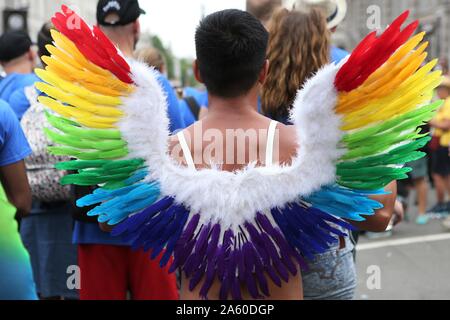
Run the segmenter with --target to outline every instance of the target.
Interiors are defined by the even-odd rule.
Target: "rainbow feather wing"
[[[88,214],[99,217],[99,221],[116,224],[131,214],[144,209],[159,198],[159,189],[156,183],[142,181],[149,175],[143,158],[130,157],[128,147],[117,124],[124,117],[123,100],[135,91],[131,78],[129,65],[103,33],[97,28],[91,29],[71,10],[63,5],[61,13],[57,13],[52,20],[58,31],[52,30],[53,45],[47,47],[52,57],[42,57],[47,66],[44,70],[36,70],[36,74],[44,81],[36,84],[37,89],[46,94],[38,100],[54,112],[47,112],[47,118],[54,130],[44,129],[48,137],[59,146],[49,147],[49,151],[56,155],[70,156],[79,160],[60,163],[55,166],[61,170],[68,170],[77,172],[62,178],[62,184],[71,184],[83,186],[103,186],[92,194],[78,201],[79,206],[101,204]],[[80,22],[79,28],[67,28],[69,19]]]
[[[407,11],[395,20],[385,32],[378,38],[375,33],[369,34],[356,49],[336,75],[335,84],[338,94],[338,102],[335,110],[342,118],[341,130],[344,134],[340,147],[345,149],[345,153],[337,163],[337,179],[331,195],[329,187],[307,198],[313,205],[337,216],[356,220],[362,213],[373,212],[354,200],[353,196],[348,194],[352,190],[363,195],[360,201],[370,206],[375,205],[364,200],[370,194],[376,193],[392,181],[405,179],[412,168],[403,167],[407,163],[421,158],[426,155],[418,150],[427,144],[430,139],[429,135],[421,135],[418,127],[432,119],[437,109],[442,105],[441,101],[429,104],[434,90],[441,81],[441,71],[431,72],[436,65],[437,59],[425,64],[427,43],[422,43],[424,32],[410,38],[419,23],[415,22],[400,30],[408,15]]]

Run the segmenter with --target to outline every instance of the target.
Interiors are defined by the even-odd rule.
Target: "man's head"
[[[11,31],[3,34],[0,38],[0,62],[6,73],[11,73],[15,72],[24,73],[31,73],[35,67],[36,61],[36,54],[32,47],[32,42],[29,36],[25,32],[19,31]]]
[[[243,11],[231,9],[214,13],[202,20],[196,32],[196,43],[197,59],[195,69],[198,80],[204,83],[210,94],[225,98],[234,98],[247,93],[266,77],[268,65],[266,58],[266,53],[269,35],[261,22],[249,13]]]
[[[145,14],[144,10],[140,8],[138,0],[99,0],[97,7],[97,23],[105,34],[127,55],[132,55],[132,54],[140,36],[140,29],[139,18],[141,14]]]
[[[272,16],[276,9],[282,5],[282,0],[247,0],[247,12],[251,13],[267,27],[270,20]]]
[[[450,77],[448,76],[444,76],[443,79],[442,83],[440,85],[436,90],[438,98],[441,99],[445,99],[449,98],[450,94]]]
[[[50,54],[46,47],[53,42],[51,35],[51,30],[55,28],[51,22],[46,22],[41,28],[41,29],[38,34],[37,39],[38,51],[38,55],[41,60],[41,64],[44,65],[46,64],[42,61],[42,56],[50,56]]]

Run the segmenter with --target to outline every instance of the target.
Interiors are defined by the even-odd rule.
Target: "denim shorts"
[[[314,260],[308,263],[310,270],[302,274],[304,295],[305,300],[354,300],[357,283],[357,277],[354,259],[352,250],[354,245],[347,239],[346,242],[346,248],[342,249],[336,248],[322,254],[316,255]]]
[[[77,265],[77,246],[71,243],[73,221],[70,210],[70,203],[64,203],[53,206],[45,206],[41,203],[33,202],[32,214],[22,220],[21,227],[21,235],[25,246],[29,252],[35,281],[37,290],[41,297],[45,298],[58,297],[63,297],[67,299],[78,299],[78,292],[67,287],[67,280],[69,276],[67,272],[69,266]]]

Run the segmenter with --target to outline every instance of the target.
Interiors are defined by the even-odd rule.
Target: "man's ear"
[[[266,60],[262,69],[261,69],[258,81],[261,85],[265,85],[264,84],[267,79],[268,74],[269,70],[270,64],[269,60]]]
[[[138,42],[140,38],[141,32],[141,27],[139,19],[138,19],[134,22],[133,27],[133,31],[135,36],[136,42]]]
[[[27,54],[28,60],[33,62],[34,64],[36,61],[36,59],[38,56],[37,52],[31,48],[30,48]]]
[[[196,79],[199,83],[204,83],[200,73],[200,70],[199,69],[197,60],[196,59],[193,63],[193,69],[194,75]]]

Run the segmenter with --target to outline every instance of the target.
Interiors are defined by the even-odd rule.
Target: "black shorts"
[[[432,172],[433,174],[437,174],[442,176],[446,176],[450,175],[450,163],[449,148],[444,147],[440,147],[438,150],[433,152],[432,155]]]

